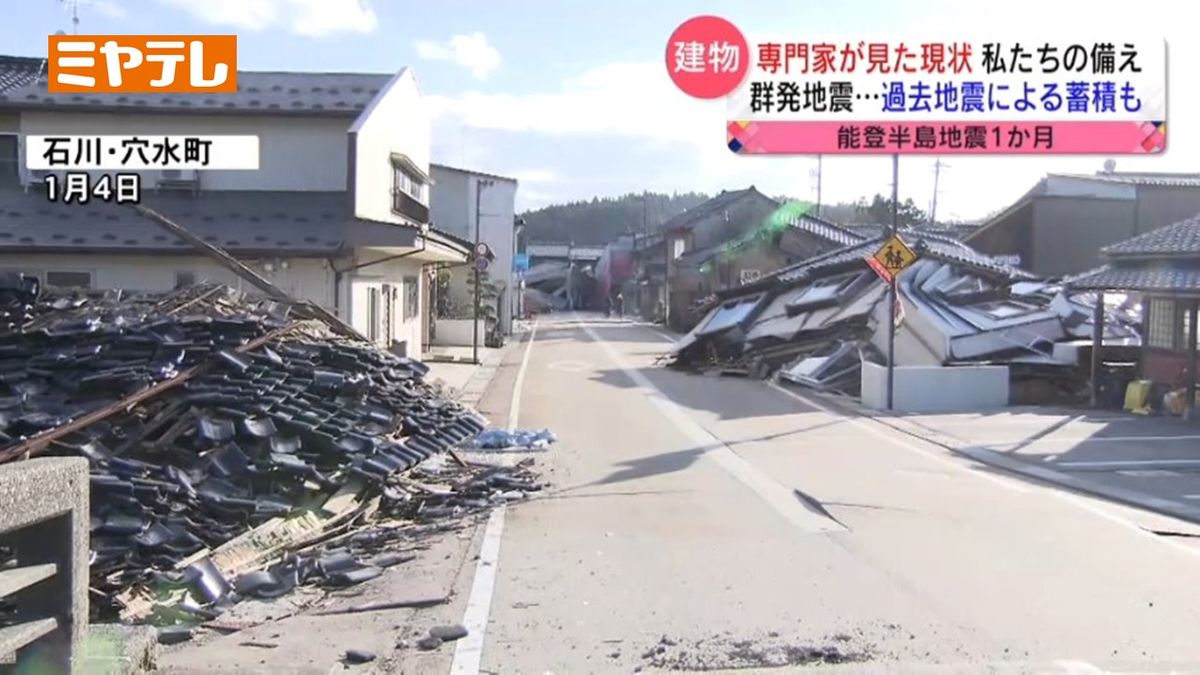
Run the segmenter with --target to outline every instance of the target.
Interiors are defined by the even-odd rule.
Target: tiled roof
[[[667,220],[659,226],[659,230],[669,230],[692,227],[701,219],[713,213],[723,209],[742,198],[757,194],[765,198],[770,199],[758,192],[754,186],[741,190],[724,192],[710,199]]]
[[[1176,173],[1156,173],[1152,172],[1142,173],[1129,172],[1125,173],[1114,172],[1113,173],[1079,174],[1050,174],[1061,177],[1132,185],[1163,186],[1200,187],[1200,174]]]
[[[789,224],[790,227],[810,233],[832,243],[846,246],[862,242],[865,238],[830,222],[806,214],[793,219]],[[725,250],[734,251],[741,249],[757,239],[762,233],[758,230],[752,230],[741,237],[702,249],[687,252],[678,259],[678,264],[691,267],[697,267],[710,260]]]
[[[438,163],[430,163],[431,170],[440,170],[454,172],[506,181],[513,183],[519,183],[517,178],[475,170],[451,166]]]
[[[1157,291],[1195,294],[1200,292],[1200,265],[1179,266],[1159,265],[1126,265],[1116,264],[1100,268],[1071,279],[1068,284],[1072,288],[1083,290],[1104,290]]]
[[[1104,255],[1111,258],[1134,257],[1200,257],[1200,214],[1189,219],[1165,226],[1101,249]]]
[[[844,245],[850,245],[878,235],[870,235],[809,215],[804,215],[794,220],[791,224],[798,229],[808,232],[832,242]]]
[[[273,72],[238,71],[238,92],[231,94],[48,94],[45,75],[36,82],[27,81],[6,91],[0,86],[0,108],[38,108],[65,109],[82,107],[112,109],[169,110],[243,112],[269,111],[280,114],[333,115],[357,116],[391,80],[393,74]]]
[[[34,81],[42,67],[43,59],[26,57],[4,56],[0,55],[0,93],[11,89],[24,86]]]
[[[358,246],[412,246],[417,230],[407,226],[350,218],[345,192],[285,192],[224,191],[204,193],[197,197],[179,194],[143,192],[142,204],[165,215],[211,243],[239,254],[327,255]],[[187,250],[189,244],[168,234],[126,206],[98,202],[84,205],[48,202],[40,191],[0,190],[0,251],[80,252],[175,252]],[[466,251],[470,244],[437,232],[437,236]]]

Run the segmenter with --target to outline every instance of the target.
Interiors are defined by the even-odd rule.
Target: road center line
[[[457,641],[450,672],[455,675],[478,675],[480,668],[491,604],[494,593],[500,548],[506,516],[506,508],[502,503],[490,515],[485,529],[471,589],[462,623],[468,630],[467,636]],[[507,425],[510,431],[517,430],[522,390],[537,330],[536,319],[531,328],[524,353],[514,382]]]
[[[663,412],[664,417],[699,448],[702,453],[764,500],[769,506],[798,528],[811,532],[844,531],[844,526],[809,507],[807,503],[799,499],[793,491],[764,474],[696,422],[678,405],[669,399],[641,373],[627,365],[621,355],[588,326],[580,325],[595,343],[605,350],[611,360],[627,375],[649,400]]]

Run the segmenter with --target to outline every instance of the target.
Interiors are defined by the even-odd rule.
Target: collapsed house
[[[89,461],[91,480],[91,579],[93,615],[181,626],[210,619],[241,597],[272,598],[304,582],[343,586],[369,580],[400,559],[377,551],[382,541],[404,535],[400,525],[347,538],[350,522],[378,512],[409,523],[449,512],[485,508],[508,493],[538,489],[530,480],[495,469],[481,477],[457,476],[452,486],[411,500],[399,476],[475,438],[487,424],[476,412],[445,398],[424,378],[429,367],[354,337],[336,333],[304,304],[253,299],[222,285],[200,285],[169,294],[132,295],[119,291],[41,291],[35,279],[11,274],[0,276],[0,315],[7,328],[0,332],[0,463],[40,455],[81,456]],[[343,534],[341,548],[317,546],[333,534]]]
[[[1008,365],[1014,402],[1038,398],[1075,397],[1086,393],[1095,294],[1070,292],[1061,283],[1045,280],[978,253],[952,237],[915,230],[900,232],[920,258],[897,276],[894,352],[896,366],[935,367],[994,364]],[[890,304],[888,287],[865,262],[887,239],[877,235],[780,269],[751,283],[714,294],[703,319],[671,348],[675,366],[765,377],[774,373],[799,385],[860,396],[863,364],[886,364]],[[1107,356],[1120,359],[1139,344],[1140,307],[1123,297],[1110,297],[1102,334]]]

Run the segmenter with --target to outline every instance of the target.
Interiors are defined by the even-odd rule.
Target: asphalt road
[[[518,426],[553,429],[561,441],[540,460],[554,487],[540,499],[509,508],[499,538],[498,563],[479,567],[495,577],[490,589],[480,671],[497,673],[592,672],[816,664],[853,659],[848,669],[1045,672],[1194,669],[1200,666],[1200,552],[1189,539],[1150,534],[1140,513],[1002,474],[862,418],[848,417],[753,380],[685,374],[653,365],[669,343],[651,327],[589,317],[541,318],[522,379]]]

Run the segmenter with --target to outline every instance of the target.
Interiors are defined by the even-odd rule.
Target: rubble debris
[[[377,658],[376,654],[371,651],[359,649],[349,649],[345,652],[344,661],[349,664],[361,664],[373,661]]]
[[[158,643],[165,645],[170,645],[177,644],[191,640],[193,637],[193,631],[191,627],[183,625],[174,625],[161,628],[158,632]]]
[[[454,624],[452,625],[441,625],[433,627],[429,631],[429,635],[438,638],[443,641],[454,641],[466,637],[469,633],[468,629],[464,626],[460,624]]]
[[[895,357],[897,365],[948,366],[967,364],[1009,364],[1015,398],[1029,379],[1054,382],[1061,396],[1079,396],[1089,374],[1094,294],[1070,291],[1062,281],[1044,280],[983,255],[956,240],[919,230],[901,232],[921,257],[898,278],[898,310],[890,318],[887,288],[864,262],[882,243],[882,237],[856,243],[784,268],[745,285],[717,293],[702,320],[670,349],[671,365],[692,370],[751,373],[764,378],[776,373],[782,378],[807,387],[857,396],[862,361],[886,364],[888,321],[896,321]],[[1114,361],[1135,352],[1140,342],[1140,306],[1123,296],[1108,294],[1103,330],[1104,358]]]
[[[472,448],[493,449],[522,449],[527,450],[548,448],[552,444],[557,442],[557,438],[548,428],[539,431],[525,430],[510,431],[502,429],[490,429],[480,433],[471,444]]]
[[[673,640],[665,637],[641,654],[641,660],[651,667],[675,671],[755,669],[793,666],[830,665],[867,662],[873,658],[871,646],[854,646],[836,636],[820,642],[837,642],[841,644],[811,644],[809,640],[783,638],[776,631],[765,636],[752,638],[735,638],[728,635],[718,635],[694,641]]]
[[[254,300],[225,286],[204,285],[169,294],[82,291],[42,293],[35,285],[0,280],[0,351],[0,461],[12,460],[36,448],[49,454],[85,456],[91,463],[91,581],[94,614],[163,625],[158,638],[165,643],[190,639],[194,626],[207,624],[243,598],[275,599],[302,585],[333,588],[365,582],[414,557],[405,550],[384,550],[446,527],[450,520],[486,510],[515,491],[526,493],[542,489],[527,463],[508,469],[428,463],[484,431],[487,421],[468,408],[439,398],[424,380],[428,367],[339,333],[285,302]],[[407,478],[438,490],[419,489],[398,480],[407,471]]]
[[[417,640],[415,644],[418,648],[424,651],[428,651],[440,648],[443,642],[439,637],[431,635],[427,635]]]

